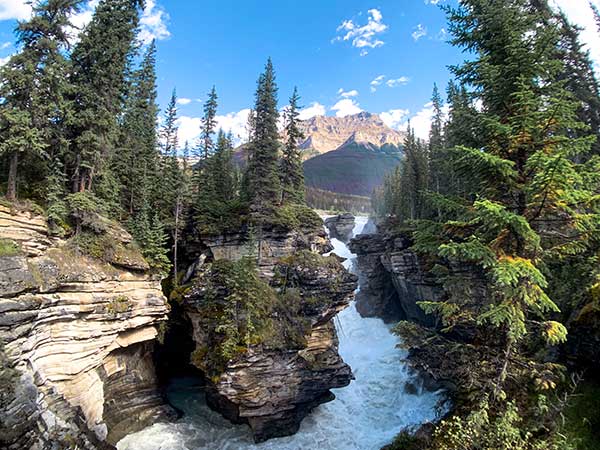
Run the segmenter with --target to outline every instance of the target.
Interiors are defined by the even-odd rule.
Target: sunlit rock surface
[[[81,255],[70,249],[64,241],[49,236],[45,219],[32,213],[12,211],[0,206],[0,238],[17,246],[19,251],[0,255],[0,334],[2,395],[0,400],[0,447],[12,449],[39,448],[102,448],[155,421],[173,416],[173,410],[165,405],[157,390],[151,353],[159,324],[166,319],[168,308],[158,279],[146,274],[142,255],[129,255],[111,264]],[[128,240],[132,239],[123,229],[110,238]]]

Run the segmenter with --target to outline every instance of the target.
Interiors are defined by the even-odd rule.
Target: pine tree
[[[164,193],[155,191],[164,188],[164,183],[159,182],[161,175],[156,128],[158,109],[156,102],[157,95],[155,65],[156,61],[156,47],[153,41],[148,47],[144,55],[139,69],[133,72],[130,87],[130,92],[126,100],[124,116],[122,122],[118,150],[114,153],[112,163],[113,171],[118,177],[122,190],[121,195],[123,208],[131,215],[140,210],[144,193],[150,196],[149,201],[162,198]]]
[[[440,315],[446,331],[461,327],[473,328],[488,337],[478,344],[486,346],[481,367],[487,378],[476,395],[481,399],[489,399],[496,418],[509,413],[507,408],[522,395],[526,397],[532,394],[518,381],[523,367],[531,367],[532,373],[552,373],[553,368],[545,366],[529,352],[524,352],[525,343],[534,346],[538,337],[553,346],[566,340],[566,327],[548,317],[559,309],[549,295],[548,282],[543,270],[546,263],[582,251],[596,232],[592,204],[596,194],[583,175],[585,167],[575,163],[577,156],[588,152],[594,137],[573,134],[586,128],[577,118],[578,104],[560,79],[565,67],[557,56],[561,30],[539,13],[536,3],[529,0],[512,0],[499,3],[487,0],[462,0],[458,8],[447,8],[454,44],[470,50],[476,58],[452,69],[459,80],[470,89],[469,95],[482,102],[482,111],[474,121],[481,127],[478,147],[457,146],[451,150],[454,167],[473,178],[473,200],[448,222],[436,224],[425,223],[415,232],[416,250],[436,259],[447,275],[440,280],[446,284],[447,301],[422,304],[425,311]],[[457,267],[472,267],[471,274],[480,273],[487,295],[484,300],[472,298],[473,277],[451,271]],[[494,433],[502,433],[492,425],[483,431],[468,429],[476,438],[474,442],[465,442],[465,449],[479,448]],[[460,427],[469,427],[458,419]],[[540,378],[539,383],[552,384]],[[475,411],[485,414],[489,409]],[[457,429],[448,427],[449,434]]]
[[[211,154],[214,148],[213,135],[215,131],[216,123],[216,118],[218,103],[217,104],[218,98],[215,86],[213,86],[207,100],[204,105],[204,114],[202,118],[202,121],[200,137],[200,152],[199,156],[206,160]]]
[[[143,0],[101,0],[96,9],[92,20],[84,30],[72,54],[73,70],[72,78],[76,88],[74,99],[76,107],[71,126],[72,140],[70,152],[69,170],[72,180],[72,188],[74,192],[92,189],[95,176],[104,176],[103,171],[109,171],[119,133],[118,118],[123,106],[126,85],[125,80],[129,57],[132,51],[139,21],[139,10],[143,5]]]
[[[67,100],[71,87],[68,78],[64,76],[68,69],[68,62],[64,56],[65,49],[69,46],[67,30],[71,15],[78,10],[81,0],[50,0],[33,4],[33,17],[28,21],[20,22],[17,28],[17,40],[23,49],[1,69],[0,76],[3,82],[0,88],[0,96],[2,100],[0,106],[0,154],[9,158],[9,170],[6,196],[10,200],[15,200],[17,193],[18,166],[20,154],[41,157],[47,169],[63,156],[66,142],[63,133],[64,123],[70,113],[70,105]],[[59,176],[61,172],[56,170],[52,176]]]
[[[300,98],[296,88],[294,88],[293,94],[289,101],[289,105],[284,112],[285,130],[286,140],[282,150],[281,167],[280,173],[282,190],[281,204],[286,202],[302,204],[305,202],[305,195],[304,176],[301,153],[299,147],[299,141],[305,137],[299,127],[299,102]]]
[[[447,156],[445,150],[445,146],[443,134],[444,124],[443,109],[443,102],[436,83],[434,85],[432,98],[433,114],[429,139],[429,154],[431,170],[431,180],[432,184],[431,188],[436,194],[447,193],[448,180],[444,178],[449,171],[447,167]],[[441,215],[439,208],[436,214]]]
[[[426,147],[421,141],[417,139],[409,123],[407,131],[407,136],[404,147],[405,157],[402,166],[401,183],[400,188],[402,205],[400,214],[402,220],[412,220],[423,218],[425,214],[425,207],[424,196],[425,192],[429,187],[429,160]]]
[[[249,158],[246,176],[246,196],[249,201],[251,213],[257,221],[261,222],[273,215],[276,206],[281,198],[281,186],[277,172],[278,168],[279,136],[277,126],[279,114],[277,108],[277,88],[274,69],[270,58],[265,67],[264,73],[260,75],[255,96],[255,105],[252,117],[252,139],[249,144]]]

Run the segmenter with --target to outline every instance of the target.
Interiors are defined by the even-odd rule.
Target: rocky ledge
[[[360,290],[357,296],[357,309],[363,317],[379,317],[388,322],[407,320],[429,326],[434,324],[435,319],[425,314],[417,303],[423,301],[434,301],[444,296],[443,290],[436,282],[434,277],[410,248],[411,242],[407,237],[386,231],[385,224],[379,226],[377,233],[357,236],[349,244],[350,250],[357,255],[357,263],[360,275]]]
[[[330,217],[325,220],[325,226],[329,229],[331,237],[339,240],[347,244],[352,237],[355,224],[355,217],[350,214],[342,214],[336,216]]]
[[[133,245],[128,233],[107,221],[101,221],[96,230],[112,243],[112,252],[103,260],[86,256],[65,240],[51,237],[44,217],[25,211],[18,211],[0,206],[0,447],[9,449],[84,448],[110,448],[127,433],[136,431],[156,420],[173,418],[174,411],[165,405],[157,387],[151,354],[158,327],[166,318],[168,306],[162,293],[159,279],[147,273],[148,266]]]
[[[269,278],[273,276],[273,269],[279,259],[290,255],[298,251],[305,250],[321,254],[334,250],[322,226],[317,228],[311,227],[305,229],[289,230],[277,227],[266,228],[259,234],[250,237],[248,230],[240,233],[232,233],[215,236],[202,236],[202,243],[209,249],[210,257],[215,260],[239,261],[242,257],[252,254],[258,257],[260,273],[262,277]]]
[[[351,368],[338,355],[338,340],[332,318],[347,306],[356,287],[356,277],[346,271],[337,256],[324,257],[305,249],[281,259],[273,267],[273,276],[269,279],[261,279],[248,259],[236,261],[218,260],[200,267],[193,283],[186,291],[181,304],[192,325],[196,349],[192,355],[192,363],[207,376],[207,398],[209,405],[234,423],[246,423],[251,427],[255,440],[259,442],[272,438],[295,434],[302,420],[315,406],[334,399],[330,389],[347,386],[352,378]]]

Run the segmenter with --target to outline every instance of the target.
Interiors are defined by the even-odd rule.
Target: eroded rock
[[[16,241],[21,250],[19,255],[0,256],[0,330],[2,397],[0,404],[0,447],[9,449],[82,448],[88,449],[109,448],[126,434],[140,429],[154,420],[171,418],[174,413],[162,400],[158,392],[150,352],[160,323],[166,319],[168,306],[161,290],[160,280],[142,271],[147,266],[141,255],[132,253],[127,263],[111,264],[75,252],[62,240],[50,236],[44,220],[39,216],[0,207],[0,238]],[[124,246],[130,237],[123,229],[111,236]]]
[[[347,306],[356,287],[356,277],[348,273],[334,255],[326,258],[306,250],[281,259],[272,269],[273,277],[268,280],[260,279],[251,267],[244,273],[243,262],[217,261],[202,268],[193,285],[186,293],[182,306],[192,325],[196,348],[191,361],[207,375],[207,400],[209,405],[233,422],[249,424],[257,442],[295,433],[304,417],[316,406],[334,398],[329,389],[347,386],[352,378],[351,368],[338,355],[338,340],[332,318]]]

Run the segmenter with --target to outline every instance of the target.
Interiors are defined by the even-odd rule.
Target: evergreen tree
[[[281,198],[281,186],[277,172],[278,168],[279,136],[277,125],[279,114],[277,108],[277,88],[274,69],[270,58],[266,65],[264,73],[259,77],[255,99],[255,106],[252,118],[252,140],[248,143],[249,157],[246,179],[246,196],[249,201],[251,214],[260,222],[273,215],[276,206]]]
[[[447,193],[447,188],[448,180],[444,178],[449,171],[447,167],[447,156],[445,151],[444,136],[443,138],[444,121],[442,107],[443,109],[443,102],[436,83],[434,85],[432,98],[433,114],[429,139],[429,154],[431,170],[431,180],[432,184],[431,188],[438,194]],[[436,214],[441,215],[439,208]]]
[[[304,176],[301,153],[299,146],[299,141],[305,137],[299,127],[299,107],[298,103],[300,99],[296,88],[294,88],[293,94],[289,101],[289,105],[284,112],[285,130],[286,140],[282,149],[281,168],[280,172],[282,191],[281,203],[289,202],[301,204],[305,202],[305,195]]]
[[[548,282],[543,270],[546,263],[582,251],[596,231],[592,209],[594,191],[582,174],[586,168],[573,162],[587,151],[595,138],[572,133],[584,129],[576,114],[579,105],[559,78],[565,66],[556,58],[561,29],[545,20],[533,0],[512,0],[499,3],[491,0],[462,0],[458,8],[447,8],[454,44],[470,50],[476,59],[453,69],[459,80],[471,89],[469,95],[482,102],[482,111],[475,122],[481,127],[481,145],[476,147],[455,147],[451,152],[455,167],[474,179],[474,199],[447,223],[424,223],[415,232],[416,250],[436,259],[448,297],[444,302],[422,304],[425,311],[437,314],[443,321],[445,333],[458,328],[477,329],[481,336],[478,366],[472,369],[486,373],[476,395],[481,402],[473,414],[493,414],[496,419],[483,425],[457,420],[443,423],[438,438],[441,443],[457,435],[466,449],[490,448],[485,442],[495,441],[495,448],[512,448],[506,441],[498,442],[498,437],[507,430],[495,428],[518,401],[523,405],[537,393],[528,391],[523,384],[523,367],[529,367],[527,377],[535,373],[540,386],[553,386],[548,380],[553,369],[535,358],[525,345],[535,346],[539,336],[552,346],[565,341],[566,327],[548,317],[559,309],[549,295]],[[487,294],[485,300],[470,298],[475,290],[473,276],[452,272],[455,267],[472,267],[471,273],[480,273]],[[530,431],[524,426],[519,437],[527,441]],[[549,439],[536,448],[551,448]]]
[[[199,156],[206,160],[211,154],[214,148],[213,135],[215,131],[216,123],[216,117],[218,104],[217,102],[218,98],[215,86],[213,86],[207,100],[204,105],[204,113],[202,120],[200,139],[200,152]]]
[[[69,169],[72,180],[73,192],[91,190],[95,176],[106,176],[109,171],[119,133],[118,118],[123,106],[126,85],[125,80],[129,57],[132,51],[139,21],[139,10],[143,5],[143,0],[101,0],[96,9],[92,20],[84,30],[72,54],[73,70],[72,78],[76,88],[74,102],[76,106],[72,121],[72,140],[70,152]]]
[[[139,69],[133,72],[120,133],[120,145],[113,157],[112,165],[122,187],[121,191],[122,205],[130,216],[139,211],[146,195],[150,196],[149,200],[152,204],[154,199],[161,199],[164,193],[155,191],[165,188],[165,184],[160,182],[160,164],[156,129],[158,109],[156,102],[157,95],[155,65],[156,61],[156,47],[153,41],[147,49],[144,55]]]
[[[407,131],[407,136],[404,147],[405,157],[402,166],[402,170],[399,189],[401,193],[401,198],[402,206],[400,210],[400,216],[402,220],[412,220],[423,218],[426,210],[425,207],[424,195],[429,186],[429,169],[427,149],[423,143],[415,137],[414,131],[409,124]]]
[[[9,169],[6,197],[10,200],[16,200],[19,156],[28,155],[38,157],[46,166],[47,173],[50,166],[58,167],[66,146],[63,127],[70,114],[70,105],[67,100],[71,87],[68,78],[64,76],[68,69],[68,62],[65,58],[64,53],[68,45],[68,37],[67,30],[70,25],[69,18],[78,10],[81,0],[48,0],[33,2],[33,15],[30,20],[19,23],[16,31],[18,44],[22,45],[22,50],[16,55],[1,69],[0,104],[0,155],[8,157]],[[60,177],[63,172],[55,168],[52,173],[52,177]],[[46,194],[54,200],[54,195]]]

